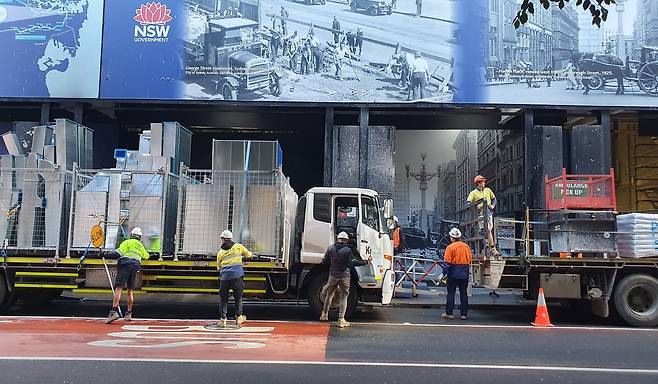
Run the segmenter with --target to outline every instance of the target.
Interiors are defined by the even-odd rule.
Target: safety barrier
[[[441,258],[431,259],[409,256],[398,256],[394,257],[394,270],[396,275],[395,288],[400,287],[404,281],[412,283],[412,295],[416,297],[416,290],[421,283],[432,284],[436,287],[440,285],[443,270],[442,266],[444,263]]]

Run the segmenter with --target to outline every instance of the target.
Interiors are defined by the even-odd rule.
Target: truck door
[[[382,230],[381,226],[380,213],[379,208],[374,198],[369,196],[360,195],[359,202],[361,215],[361,219],[358,228],[358,235],[359,248],[362,258],[366,259],[371,255],[373,259],[371,264],[358,269],[361,279],[369,283],[373,283],[383,280],[383,273],[382,268],[384,264],[384,252],[380,236]],[[375,281],[366,281],[371,279]]]

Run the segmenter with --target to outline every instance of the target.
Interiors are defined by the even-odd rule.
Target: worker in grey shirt
[[[340,296],[338,322],[338,327],[347,327],[351,324],[345,320],[345,317],[350,289],[350,268],[358,266],[364,266],[372,261],[372,256],[369,256],[368,261],[362,260],[358,251],[349,242],[349,235],[345,232],[341,232],[337,237],[337,243],[327,248],[323,259],[323,263],[330,263],[329,276],[326,290],[324,296],[324,306],[320,321],[328,321],[328,313],[332,303],[334,294],[338,289]]]

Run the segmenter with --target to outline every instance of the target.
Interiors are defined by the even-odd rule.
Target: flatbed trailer
[[[536,299],[539,288],[543,288],[547,299],[567,302],[578,305],[589,304],[594,315],[607,318],[613,311],[632,326],[658,326],[658,258],[600,258],[596,257],[572,258],[533,256],[512,256],[491,260],[475,259],[473,265],[474,286],[495,289],[505,288],[522,290],[527,299]]]

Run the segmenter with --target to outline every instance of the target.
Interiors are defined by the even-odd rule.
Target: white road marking
[[[581,326],[561,326],[557,325],[554,327],[537,327],[530,325],[512,325],[480,324],[467,324],[459,323],[455,324],[437,323],[408,323],[410,322],[398,323],[370,322],[351,322],[352,325],[359,326],[386,326],[409,327],[445,328],[459,328],[492,329],[527,329],[540,330],[544,329],[554,331],[564,330],[609,331],[623,331],[646,332],[658,332],[658,328],[643,328],[621,327],[603,327]]]
[[[8,320],[0,320],[0,323],[12,323],[12,321]]]
[[[342,366],[365,367],[390,367],[413,368],[448,369],[468,369],[514,371],[547,371],[570,372],[605,373],[632,374],[658,375],[658,369],[624,368],[588,367],[570,366],[545,366],[523,365],[475,364],[429,363],[391,362],[364,362],[342,361],[275,361],[235,360],[207,360],[185,359],[119,358],[68,357],[18,357],[14,356],[6,357],[0,356],[0,361],[88,361],[127,362],[132,363],[136,362],[153,363],[189,363],[222,364],[265,365],[295,365],[318,366]]]

